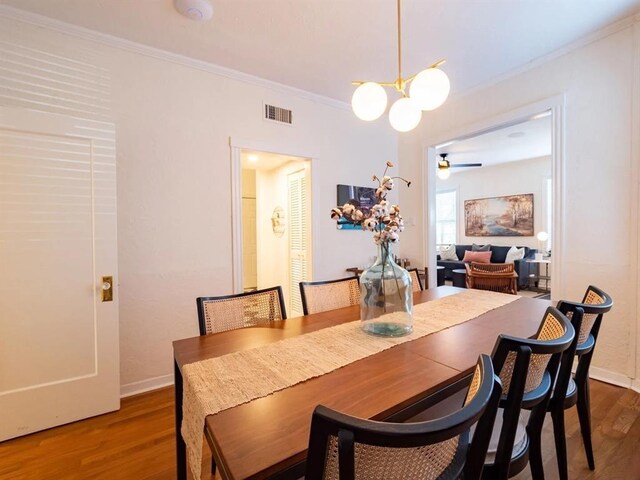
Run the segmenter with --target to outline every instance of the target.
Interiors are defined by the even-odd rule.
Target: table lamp
[[[537,260],[541,260],[543,256],[547,254],[546,249],[546,243],[549,237],[548,233],[544,231],[540,231],[537,235],[538,245],[538,249],[540,253],[536,255],[537,259]]]

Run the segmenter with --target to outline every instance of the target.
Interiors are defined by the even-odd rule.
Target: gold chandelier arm
[[[430,66],[429,68],[438,68],[445,63],[446,63],[446,59],[441,59]]]
[[[394,87],[396,86],[396,82],[373,82],[382,86],[387,87]],[[361,85],[368,82],[369,81],[351,81],[352,85]]]
[[[397,7],[398,29],[398,79],[401,80],[402,78],[402,60],[401,37],[401,0],[397,0]]]

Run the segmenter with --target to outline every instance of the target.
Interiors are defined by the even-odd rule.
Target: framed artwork
[[[534,232],[533,200],[533,194],[521,194],[506,196],[468,200],[464,200],[465,224],[465,235],[472,237],[501,236],[533,236]]]
[[[355,206],[366,214],[370,209],[376,203],[375,190],[374,188],[337,184],[337,205],[342,206],[347,203],[351,204]],[[341,217],[337,222],[337,228],[344,230],[362,229],[362,227],[353,223],[345,217]]]

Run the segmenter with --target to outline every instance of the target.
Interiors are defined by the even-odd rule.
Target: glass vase
[[[361,324],[364,331],[370,334],[382,336],[402,336],[411,333],[413,326],[412,311],[413,291],[409,272],[395,263],[389,243],[384,243],[378,246],[378,256],[375,263],[369,268],[363,272],[360,278],[361,308]]]

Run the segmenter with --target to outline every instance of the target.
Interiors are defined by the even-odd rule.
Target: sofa
[[[533,259],[537,250],[528,247],[516,246],[516,248],[525,248],[525,258],[514,261],[514,268],[518,275],[518,289],[526,288],[529,283],[529,275],[534,270],[531,270],[532,264],[525,261],[529,259]],[[445,268],[445,279],[452,280],[452,270],[457,269],[465,269],[465,264],[462,260],[466,250],[472,250],[472,245],[456,245],[456,254],[460,261],[441,260],[439,254],[437,258],[437,265]],[[507,253],[512,246],[505,246],[491,245],[490,249],[491,253],[490,263],[505,263]]]

